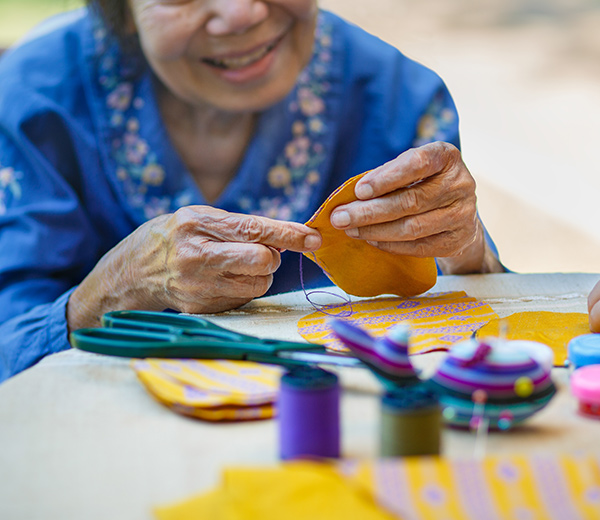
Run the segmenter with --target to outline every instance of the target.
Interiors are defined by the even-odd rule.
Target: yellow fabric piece
[[[243,361],[213,360],[171,360],[147,359],[134,361],[132,365],[139,379],[154,398],[177,413],[209,421],[234,421],[272,418],[274,414],[274,409],[282,368],[273,366]]]
[[[563,366],[567,358],[567,347],[570,340],[577,336],[590,333],[588,315],[584,313],[566,313],[542,311],[516,313],[504,318],[491,321],[477,332],[477,337],[493,336],[498,337],[502,328],[506,325],[506,338],[513,340],[523,340],[536,341],[547,345],[553,349],[556,366]]]
[[[418,520],[462,520],[466,518],[494,519],[498,520],[564,518],[597,520],[600,516],[600,468],[596,456],[536,455],[532,456],[503,456],[487,457],[481,460],[457,460],[438,457],[421,457],[367,461],[343,461],[335,465],[316,462],[294,462],[275,468],[226,469],[221,486],[215,490],[176,505],[158,508],[155,513],[158,520],[306,520],[388,520],[392,518]]]
[[[221,487],[215,491],[171,507],[158,508],[155,512],[158,520],[352,520],[393,520],[393,516],[378,507],[374,502],[372,496],[361,487],[355,486],[338,472],[335,467],[327,463],[309,462],[293,462],[274,468],[263,469],[257,468],[237,468],[225,470]]]
[[[428,352],[439,349],[448,349],[453,343],[470,337],[473,332],[498,316],[487,303],[468,296],[465,292],[450,292],[448,293],[431,293],[427,295],[408,299],[396,298],[380,298],[360,301],[335,309],[335,313],[352,310],[351,316],[346,319],[358,326],[364,328],[373,336],[382,336],[391,327],[402,321],[410,322],[412,332],[409,348],[411,354]],[[327,322],[330,317],[320,312],[314,312],[298,321],[298,331],[308,342],[323,344],[334,351],[346,351],[345,347],[336,337]]]
[[[434,259],[398,255],[383,251],[362,240],[348,237],[344,231],[333,228],[330,222],[331,212],[337,207],[357,200],[354,191],[355,184],[365,174],[361,174],[350,179],[332,193],[306,224],[320,232],[322,236],[322,247],[315,252],[304,254],[318,264],[332,281],[336,285],[349,294],[362,297],[378,296],[384,294],[394,294],[400,296],[412,296],[423,293],[435,285],[437,277],[437,271]]]

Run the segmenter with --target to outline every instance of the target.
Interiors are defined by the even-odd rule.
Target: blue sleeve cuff
[[[46,342],[47,348],[46,355],[62,351],[71,348],[68,337],[68,330],[66,314],[66,310],[69,298],[76,287],[73,287],[62,295],[50,305],[50,311],[48,315],[48,319],[47,338]]]
[[[53,302],[39,305],[29,311],[8,320],[0,326],[0,383],[10,377],[34,365],[47,355],[59,352],[70,348],[66,315],[66,307],[70,296],[75,288],[71,288]]]

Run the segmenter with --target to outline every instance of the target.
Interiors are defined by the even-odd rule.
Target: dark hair
[[[85,0],[90,7],[97,9],[111,31],[120,38],[125,38],[126,34],[127,14],[127,0]]]

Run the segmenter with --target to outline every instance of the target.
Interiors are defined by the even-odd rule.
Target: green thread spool
[[[440,455],[442,420],[441,410],[436,395],[423,385],[419,384],[409,387],[396,389],[385,394],[381,399],[380,452],[381,457],[396,457],[430,455]]]

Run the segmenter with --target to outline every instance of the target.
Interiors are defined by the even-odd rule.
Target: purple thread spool
[[[307,458],[338,458],[340,454],[340,416],[339,412],[340,390],[337,375],[319,368],[303,366],[294,368],[282,376],[278,404],[280,459]]]

